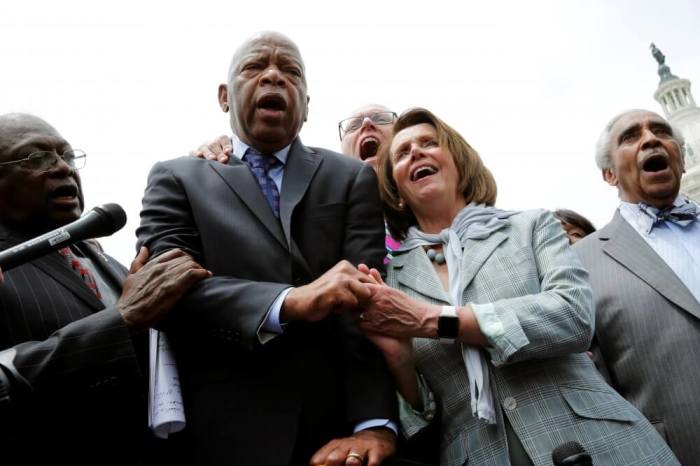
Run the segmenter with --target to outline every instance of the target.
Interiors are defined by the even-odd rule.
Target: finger
[[[370,269],[370,276],[372,276],[377,283],[381,285],[385,285],[385,283],[382,277],[380,272],[375,268]]]
[[[359,271],[365,274],[369,274],[370,273],[370,269],[369,268],[366,264],[362,263],[360,263],[357,268]]]
[[[180,249],[174,248],[176,249],[171,249],[156,257],[151,263],[163,263],[168,262],[177,258],[184,257],[189,258],[190,256],[186,253]]]
[[[198,282],[204,279],[209,278],[214,275],[210,270],[198,267],[196,268],[191,268],[185,272],[177,279],[182,282],[184,286],[188,288]]]
[[[315,453],[312,457],[310,461],[310,465],[326,465],[326,459],[328,455],[335,447],[335,441],[331,441],[325,445]]]
[[[332,450],[327,456],[325,462],[325,466],[340,466],[344,465],[347,458],[347,454],[349,453],[349,449],[341,444]]]
[[[366,462],[367,466],[379,466],[385,458],[386,456],[380,448],[371,448],[367,451],[366,456]]]
[[[378,284],[375,279],[371,276],[366,274],[362,274],[361,276],[356,277],[359,282],[361,283],[374,284]]]
[[[364,283],[359,281],[351,280],[348,285],[349,289],[359,302],[365,301],[371,297],[373,293],[372,294],[371,286],[377,286],[370,283]]]
[[[204,158],[204,155],[201,150],[197,149],[195,150],[191,150],[189,153],[189,155],[197,158]]]
[[[135,273],[139,271],[146,263],[148,259],[149,255],[148,249],[144,246],[139,249],[138,253],[132,262],[130,266],[129,273]]]
[[[230,157],[227,154],[223,153],[225,154],[220,154],[217,159],[219,163],[226,164],[228,163]]]

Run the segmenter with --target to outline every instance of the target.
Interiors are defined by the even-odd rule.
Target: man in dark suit
[[[611,120],[599,139],[596,160],[606,182],[617,188],[621,202],[611,223],[575,244],[575,249],[590,274],[596,308],[596,341],[594,352],[599,367],[612,385],[648,418],[666,440],[682,464],[696,464],[700,455],[700,405],[697,394],[700,383],[700,226],[698,205],[678,193],[683,170],[682,135],[659,115],[643,110],[633,110],[621,114]]]
[[[9,397],[0,416],[3,464],[144,464],[154,452],[146,425],[146,404],[147,358],[145,329],[159,320],[189,287],[210,274],[181,251],[173,251],[145,265],[147,250],[143,249],[135,261],[131,275],[118,263],[102,252],[96,242],[86,241],[64,250],[52,253],[5,272],[0,289],[0,367],[11,382]],[[85,154],[75,149],[52,127],[39,118],[24,114],[0,115],[0,249],[5,249],[76,220],[84,209],[78,170],[84,162]]]
[[[139,240],[157,255],[172,248],[183,248],[216,275],[202,282],[179,304],[167,327],[181,371],[192,461],[197,464],[257,465],[314,464],[339,465],[377,464],[394,451],[396,403],[392,384],[380,353],[360,334],[345,312],[369,297],[366,278],[352,265],[363,262],[380,267],[384,256],[382,215],[373,170],[357,161],[329,151],[304,146],[297,136],[308,112],[304,64],[296,45],[279,33],[262,33],[245,42],[235,53],[230,67],[228,84],[219,86],[219,100],[223,111],[231,111],[233,155],[227,165],[188,156],[154,166],[144,198]]]

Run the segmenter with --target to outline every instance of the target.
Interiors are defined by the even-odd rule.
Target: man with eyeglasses
[[[146,425],[147,328],[160,320],[192,285],[211,274],[180,251],[172,251],[144,265],[149,252],[143,248],[132,265],[132,274],[101,250],[95,241],[84,241],[6,271],[0,285],[0,367],[5,383],[0,394],[0,437],[2,441],[2,464],[38,464],[111,465],[152,464],[155,459],[162,460]],[[78,169],[85,165],[86,153],[72,147],[56,130],[43,120],[28,114],[0,114],[0,249],[7,248],[79,219],[84,205]]]
[[[338,125],[342,153],[352,156],[369,164],[376,170],[377,158],[377,152],[381,144],[391,136],[393,124],[397,117],[396,113],[381,105],[375,104],[366,104],[353,111],[351,116],[340,121]]]

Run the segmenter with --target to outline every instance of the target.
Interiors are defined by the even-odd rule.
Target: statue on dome
[[[650,47],[651,51],[652,54],[660,66],[665,64],[665,55],[656,47],[654,43],[651,43]]]

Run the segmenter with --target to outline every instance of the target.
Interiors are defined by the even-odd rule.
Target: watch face
[[[459,328],[459,321],[458,317],[454,316],[440,316],[438,319],[438,334],[439,338],[457,339]]]

